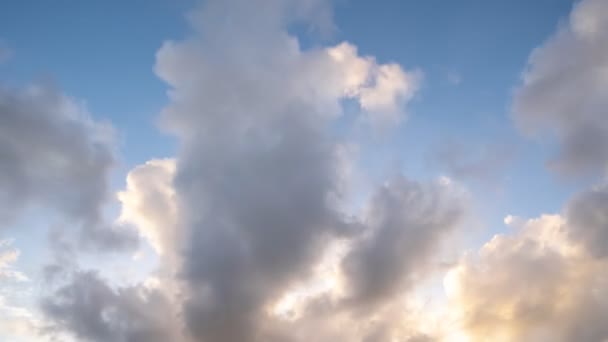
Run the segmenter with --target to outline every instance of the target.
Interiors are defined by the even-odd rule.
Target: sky
[[[87,2],[23,0],[0,4],[0,341],[249,342],[351,341],[360,342],[608,341],[608,329],[603,323],[608,307],[608,0],[423,1],[297,0],[151,0]]]

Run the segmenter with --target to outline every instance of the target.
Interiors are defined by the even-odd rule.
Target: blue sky
[[[586,22],[599,27],[601,20],[591,16],[594,5],[603,10],[605,0],[524,0],[502,1],[472,0],[453,1],[343,0],[332,2],[310,0],[312,15],[303,4],[284,5],[295,13],[302,10],[303,19],[291,24],[292,16],[280,12],[280,2],[209,1],[210,5],[193,0],[109,1],[90,2],[22,0],[0,4],[0,48],[10,52],[0,62],[0,86],[19,90],[40,83],[70,97],[65,101],[84,104],[94,122],[112,125],[117,135],[115,165],[108,173],[109,195],[125,190],[139,206],[126,218],[129,203],[114,200],[96,207],[104,216],[68,216],[43,201],[45,194],[32,195],[32,203],[0,232],[0,240],[16,239],[12,246],[22,252],[12,267],[40,280],[39,270],[58,253],[47,243],[50,226],[69,225],[73,222],[115,221],[118,216],[135,228],[144,244],[139,250],[100,258],[86,251],[78,259],[82,267],[95,267],[117,284],[125,278],[162,279],[160,272],[184,255],[169,257],[160,253],[149,234],[174,243],[182,233],[160,232],[145,217],[186,227],[184,235],[198,242],[192,214],[203,210],[190,203],[210,199],[193,195],[203,185],[205,176],[212,178],[226,165],[245,169],[236,178],[260,171],[241,164],[249,155],[216,136],[237,132],[242,117],[235,114],[233,126],[224,127],[208,113],[233,104],[206,94],[214,91],[214,75],[229,75],[217,84],[235,90],[239,102],[250,93],[238,93],[249,78],[230,80],[231,73],[259,75],[261,84],[274,81],[263,78],[266,65],[254,66],[258,54],[244,49],[243,58],[217,62],[218,56],[253,42],[252,51],[272,50],[271,35],[261,37],[240,28],[239,23],[222,26],[204,16],[241,10],[254,12],[242,22],[266,29],[262,13],[268,13],[268,19],[299,41],[303,60],[309,51],[325,51],[345,41],[358,49],[354,58],[359,62],[371,55],[366,77],[382,77],[376,74],[383,65],[396,64],[405,77],[423,75],[410,90],[391,89],[398,95],[387,105],[399,107],[400,123],[380,131],[357,125],[361,115],[377,115],[364,105],[364,95],[366,84],[358,84],[356,91],[346,87],[338,102],[345,114],[331,128],[331,135],[357,146],[356,168],[363,176],[366,190],[353,196],[373,208],[376,200],[367,198],[380,186],[399,173],[416,184],[434,184],[439,177],[447,177],[466,193],[470,211],[459,225],[464,233],[454,234],[466,242],[460,251],[447,250],[447,256],[479,249],[496,234],[512,231],[502,222],[508,214],[531,220],[544,214],[559,214],[577,193],[598,183],[598,176],[571,177],[549,169],[549,160],[565,158],[561,153],[572,145],[590,121],[603,128],[601,101],[594,97],[602,87],[580,76],[579,88],[592,90],[575,98],[574,94],[561,108],[579,104],[581,123],[569,123],[568,114],[534,114],[534,110],[553,107],[541,95],[559,93],[558,85],[541,94],[536,84],[523,82],[523,74],[549,79],[551,68],[563,65],[550,44],[569,46]],[[147,201],[168,211],[163,198],[150,200],[147,196],[165,194],[166,186],[185,204],[185,218],[159,217],[144,211]],[[332,8],[331,31],[319,33],[310,29],[328,6]],[[95,140],[96,129],[74,121],[65,131],[83,126],[84,144]],[[255,111],[267,105],[264,92],[258,102],[246,103],[264,124],[263,114]],[[180,253],[204,248],[191,241],[180,245]],[[96,341],[95,337],[71,334],[69,324],[61,327],[68,336]],[[62,165],[49,189],[64,182]],[[174,158],[176,164],[145,164],[161,158]],[[312,82],[295,71],[284,78]],[[23,165],[45,166],[24,156]],[[146,179],[135,173],[139,165],[149,173]],[[270,64],[280,70],[282,59],[270,59]],[[196,297],[189,278],[184,290]],[[139,267],[136,277],[129,278],[129,267]],[[165,177],[174,177],[167,183],[147,184]],[[591,28],[595,38],[601,42],[601,29]],[[183,262],[176,272],[183,272],[193,263]],[[8,111],[13,102],[4,105],[0,96],[0,110]],[[30,143],[16,135],[15,146]],[[202,7],[201,16],[192,16],[192,9]],[[592,158],[602,159],[603,144]],[[140,187],[125,182],[130,174]],[[19,338],[1,330],[0,337]],[[540,51],[538,61],[530,58],[534,51]],[[325,97],[311,104],[325,106]],[[46,194],[59,202],[63,195]],[[108,165],[98,159],[98,171]],[[159,121],[162,111],[170,124]],[[223,43],[214,42],[216,36],[228,40]],[[230,193],[231,187],[212,198]],[[211,144],[218,144],[216,156]],[[21,305],[35,307],[34,301]],[[4,290],[4,298],[14,290]],[[51,153],[62,154],[62,147]],[[272,132],[266,126],[260,132]],[[526,129],[538,131],[527,135]],[[83,177],[82,184],[92,184]],[[154,228],[136,227],[148,224]]]

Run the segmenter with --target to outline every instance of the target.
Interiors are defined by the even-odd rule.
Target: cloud
[[[144,282],[127,286],[112,286],[93,271],[71,270],[71,276],[46,296],[41,306],[53,332],[69,332],[80,341],[223,341],[227,342],[286,341],[383,341],[390,337],[414,341],[426,340],[402,308],[388,304],[412,290],[413,277],[423,277],[442,238],[460,222],[465,210],[463,199],[447,179],[432,183],[415,182],[398,175],[375,191],[365,213],[346,211],[344,203],[351,202],[349,176],[356,164],[349,139],[337,140],[331,127],[342,114],[342,101],[349,98],[360,104],[360,118],[374,127],[397,125],[406,117],[405,105],[416,95],[421,77],[420,71],[406,71],[394,63],[380,63],[370,56],[360,56],[355,45],[347,42],[304,50],[286,28],[297,22],[312,25],[327,25],[328,4],[323,1],[209,1],[188,16],[194,32],[185,40],[165,42],[157,53],[156,74],[171,87],[168,93],[170,101],[161,114],[161,127],[177,137],[180,149],[176,158],[151,160],[134,168],[127,175],[126,189],[117,194],[122,206],[118,224],[134,226],[158,253],[159,267],[152,288]],[[336,284],[307,288],[300,302],[301,316],[291,320],[273,310],[284,298],[297,297],[298,285],[317,282],[329,254]],[[330,253],[336,244],[346,246],[342,253]],[[258,16],[249,15],[260,6],[265,6]],[[342,328],[346,322],[354,329]]]
[[[31,307],[24,303],[24,299],[32,296],[33,287],[33,283],[27,275],[19,270],[16,265],[21,254],[20,250],[14,246],[14,240],[10,239],[0,240],[0,339],[10,341],[48,341],[40,333],[40,324],[41,320],[39,316]]]
[[[513,115],[519,129],[529,135],[551,136],[559,142],[559,152],[550,162],[550,167],[563,175],[576,175],[603,172],[608,164],[608,122],[605,109],[608,105],[605,90],[608,85],[608,47],[605,43],[608,39],[608,19],[604,14],[608,9],[608,3],[603,0],[585,0],[576,4],[567,23],[556,32],[554,36],[534,51],[530,57],[520,85],[516,90],[513,103]]]
[[[602,319],[608,312],[606,297],[608,290],[607,273],[608,259],[595,256],[589,249],[570,238],[568,221],[562,215],[545,215],[535,219],[524,221],[512,221],[515,233],[497,235],[483,246],[477,254],[467,256],[449,272],[445,281],[449,306],[460,320],[462,329],[470,341],[515,341],[531,342],[542,341],[602,341],[608,338],[608,332]]]
[[[371,57],[360,57],[352,44],[345,42],[329,48],[301,49],[296,38],[288,34],[286,27],[294,18],[288,13],[300,13],[300,1],[266,4],[268,11],[262,16],[251,16],[247,9],[256,2],[234,1],[211,1],[190,16],[195,32],[188,40],[166,42],[157,54],[156,73],[172,87],[169,94],[172,101],[162,114],[163,126],[178,137],[181,143],[175,179],[175,191],[183,216],[178,220],[184,239],[180,247],[184,252],[181,271],[186,299],[183,306],[187,325],[195,340],[247,341],[272,340],[275,333],[265,307],[282,293],[289,284],[308,275],[318,259],[318,253],[333,239],[353,233],[351,225],[330,199],[341,198],[342,146],[330,136],[329,128],[333,119],[341,115],[341,100],[351,98],[357,101],[372,124],[394,124],[400,121],[404,105],[417,89],[418,73],[407,73],[395,64],[379,64]],[[316,13],[306,12],[295,19],[307,21]]]
[[[51,87],[34,85],[20,90],[16,89],[0,88],[0,202],[0,226],[5,228],[27,208],[36,206],[57,211],[74,224],[82,226],[82,237],[85,244],[110,248],[122,247],[131,242],[124,232],[117,229],[108,228],[103,222],[102,211],[108,191],[108,176],[113,163],[112,131],[110,126],[93,122],[83,105],[61,94]]]
[[[590,252],[599,257],[608,257],[608,186],[604,185],[583,192],[574,197],[567,207],[566,215],[568,223],[567,228],[571,238],[576,241],[583,243]]]
[[[451,179],[443,178],[435,182],[419,182],[397,175],[374,189],[362,211],[344,209],[343,203],[352,202],[348,173],[357,163],[344,140],[337,139],[330,128],[342,114],[342,100],[349,99],[359,103],[361,119],[375,127],[395,125],[406,119],[405,107],[417,92],[422,73],[359,55],[356,46],[348,42],[303,50],[287,28],[296,23],[331,28],[329,4],[321,0],[281,1],[210,0],[188,16],[193,32],[183,40],[165,42],[157,54],[156,74],[170,86],[168,104],[161,114],[161,126],[180,141],[176,158],[151,160],[134,168],[127,175],[126,189],[117,194],[122,206],[118,224],[133,225],[158,253],[159,269],[148,280],[128,285],[113,285],[94,271],[84,271],[69,262],[70,252],[58,237],[54,240],[59,262],[68,265],[41,303],[49,336],[65,332],[82,341],[274,342],[477,341],[571,341],[594,342],[607,339],[608,289],[605,235],[606,187],[593,188],[572,198],[561,215],[545,215],[533,220],[505,219],[514,232],[499,235],[451,266],[444,282],[447,300],[436,313],[427,303],[415,305],[420,292],[433,272],[445,237],[463,222],[468,209],[465,195]],[[603,62],[586,54],[603,52],[591,42],[604,32],[601,2],[590,0],[578,4],[568,26],[531,56],[530,67],[515,97],[514,116],[523,131],[553,130],[566,153],[574,140],[605,134],[598,109],[604,102],[593,91],[572,96],[570,92],[595,89],[585,65],[568,66],[553,50],[576,47],[575,61]],[[112,161],[109,145],[100,142],[101,160],[93,165],[100,172],[89,185],[100,191],[60,189],[89,199],[91,204],[71,210],[70,201],[58,201],[51,205],[77,219],[98,218],[106,187],[99,185]],[[485,152],[471,159],[452,150],[444,164],[457,177],[482,177],[503,161]],[[53,143],[39,144],[64,158],[57,175],[67,174],[79,160],[96,160],[97,154],[80,148],[98,143],[90,137],[76,147]],[[575,160],[567,153],[559,155],[554,164],[566,173],[595,168],[602,162],[600,148]],[[60,119],[69,122],[68,136],[95,136],[98,126],[88,120]],[[576,84],[553,85],[554,73],[568,75]],[[48,201],[42,192],[25,197],[21,203]],[[571,116],[568,105],[582,108],[579,116]],[[54,129],[55,123],[43,113],[43,123]],[[18,107],[39,103],[27,97]],[[35,177],[21,183],[47,184]],[[587,76],[569,75],[570,68],[577,69]],[[555,95],[563,86],[568,96]],[[592,125],[598,131],[580,132]],[[56,108],[43,100],[44,108]]]
[[[404,105],[411,100],[419,89],[423,76],[420,70],[406,72],[396,63],[383,64],[379,65],[373,57],[358,57],[356,47],[348,43],[342,43],[326,50],[330,56],[338,63],[339,69],[344,69],[343,84],[346,96],[357,100],[362,108],[367,114],[365,118],[373,127],[380,128],[397,124],[403,119]]]
[[[42,303],[42,310],[48,319],[47,332],[70,330],[80,341],[103,342],[107,341],[126,342],[147,342],[186,341],[181,335],[181,328],[175,311],[170,301],[162,291],[140,285],[119,288],[114,290],[94,272],[79,271],[74,273],[71,280],[48,297]]]
[[[14,269],[12,265],[17,261],[20,255],[20,250],[16,248],[12,247],[13,241],[6,239],[4,240],[0,240],[0,279],[4,282],[10,281],[14,281],[23,282],[28,280],[27,276],[21,272]]]
[[[165,254],[174,252],[177,237],[178,205],[173,184],[176,168],[175,159],[154,159],[132,169],[128,174],[126,180],[126,189],[117,194],[118,199],[121,203],[122,210],[118,221],[123,224],[130,224],[137,228],[142,236],[144,236],[158,254]]]
[[[466,209],[462,201],[463,196],[453,189],[448,183],[422,184],[401,178],[397,178],[378,189],[370,201],[370,207],[364,221],[367,231],[357,239],[344,259],[343,264],[346,275],[346,285],[349,289],[347,302],[365,311],[394,298],[395,294],[411,288],[420,271],[425,272],[430,258],[442,237],[460,222]]]
[[[50,341],[40,334],[39,318],[31,311],[26,308],[9,304],[6,298],[0,295],[0,338],[9,341]]]

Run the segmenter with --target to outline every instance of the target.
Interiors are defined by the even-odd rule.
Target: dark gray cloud
[[[177,316],[168,298],[159,290],[142,286],[123,287],[116,289],[112,288],[94,272],[75,272],[69,282],[55,291],[41,303],[43,312],[49,319],[49,325],[46,330],[52,332],[71,331],[79,341],[104,342],[110,341],[123,342],[152,342],[185,341],[180,335],[181,329]]]
[[[187,159],[189,163],[182,166],[177,182],[178,190],[192,213],[189,240],[186,246],[184,276],[189,284],[191,297],[185,307],[190,326],[203,340],[242,341],[253,340],[255,319],[262,314],[264,303],[279,293],[292,277],[306,271],[322,246],[324,234],[329,234],[338,228],[339,216],[328,204],[328,198],[336,183],[337,165],[327,138],[294,118],[269,129],[277,135],[278,143],[268,146],[251,136],[248,147],[214,145],[213,150],[202,146],[196,150],[198,155]]]
[[[608,256],[608,186],[601,186],[585,191],[577,195],[571,200],[566,209],[566,216],[568,223],[566,227],[571,238],[584,244],[587,249],[597,257],[604,257]]]
[[[108,193],[108,176],[114,161],[111,139],[112,132],[110,127],[92,121],[82,105],[66,97],[49,86],[31,86],[21,90],[0,88],[0,228],[7,226],[27,208],[38,207],[54,210],[62,214],[71,225],[83,226],[82,235],[84,244],[104,248],[124,247],[133,243],[133,239],[118,229],[110,228],[103,223],[102,212]]]
[[[348,285],[351,292],[347,300],[349,304],[362,307],[364,311],[368,311],[376,305],[392,298],[397,291],[404,291],[413,284],[415,274],[426,269],[428,259],[437,247],[441,237],[458,224],[464,215],[465,209],[462,198],[451,191],[448,185],[431,185],[418,183],[399,177],[381,187],[372,198],[365,222],[367,229],[355,243],[343,262]]]
[[[560,28],[557,33],[544,44],[533,52],[523,76],[523,83],[515,92],[513,112],[516,123],[523,132],[531,135],[550,136],[559,142],[559,153],[550,161],[549,166],[561,174],[576,175],[603,172],[608,164],[608,103],[606,92],[608,77],[608,18],[605,14],[608,10],[608,3],[603,0],[585,0],[577,3],[566,25]]]

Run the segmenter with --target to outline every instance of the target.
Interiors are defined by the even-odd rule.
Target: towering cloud
[[[365,116],[373,126],[398,123],[403,112],[403,104],[411,98],[419,80],[418,72],[408,73],[395,64],[379,65],[372,57],[359,57],[356,48],[348,43],[305,51],[300,48],[297,39],[288,33],[287,26],[294,21],[313,22],[317,11],[327,12],[324,2],[288,2],[211,1],[190,16],[196,33],[186,41],[165,43],[158,53],[157,74],[172,86],[170,93],[172,102],[163,112],[162,119],[165,127],[181,140],[175,183],[184,233],[182,274],[185,294],[184,312],[190,332],[197,341],[265,341],[278,339],[265,308],[293,282],[307,276],[326,243],[337,237],[353,234],[354,229],[331,200],[343,196],[339,188],[341,164],[340,145],[330,134],[331,120],[341,114],[341,99],[351,98],[359,102]],[[257,15],[251,15],[252,6],[266,8]]]
[[[375,129],[398,124],[405,118],[405,106],[414,96],[421,80],[420,71],[406,71],[394,63],[380,64],[372,57],[359,55],[355,46],[346,42],[326,48],[301,49],[297,38],[287,31],[291,24],[302,23],[320,28],[331,27],[331,8],[323,1],[209,1],[189,16],[194,31],[187,40],[166,42],[157,53],[156,74],[170,85],[170,102],[161,115],[161,126],[179,139],[180,149],[176,159],[152,160],[135,168],[128,174],[126,189],[117,195],[122,207],[119,223],[134,225],[159,255],[160,269],[151,288],[148,284],[114,287],[93,271],[82,271],[75,264],[63,281],[41,304],[51,331],[68,331],[79,340],[94,341],[270,341],[310,341],[310,331],[318,331],[314,340],[374,341],[390,336],[420,338],[415,328],[400,326],[389,313],[405,314],[387,303],[410,290],[412,273],[424,274],[434,246],[459,222],[464,209],[449,183],[423,184],[398,176],[377,189],[365,213],[346,213],[342,208],[350,201],[345,170],[356,165],[345,145],[351,143],[333,136],[331,126],[342,113],[342,101],[349,98],[360,104],[360,122]],[[315,280],[329,250],[339,242],[345,249],[332,258],[337,287],[327,287],[299,303],[301,314],[295,321],[279,314],[272,308],[283,299],[294,295],[294,286]],[[350,322],[354,329],[338,329],[338,322]],[[382,316],[383,324],[372,322]]]
[[[551,162],[550,166],[562,174],[578,174],[602,172],[607,167],[608,159],[608,98],[605,93],[608,83],[608,18],[605,14],[608,10],[608,3],[604,0],[586,0],[578,3],[572,12],[568,22],[551,38],[543,45],[535,50],[530,57],[528,66],[523,76],[523,82],[516,91],[513,106],[515,121],[524,133],[552,137],[559,142],[559,152]]]

